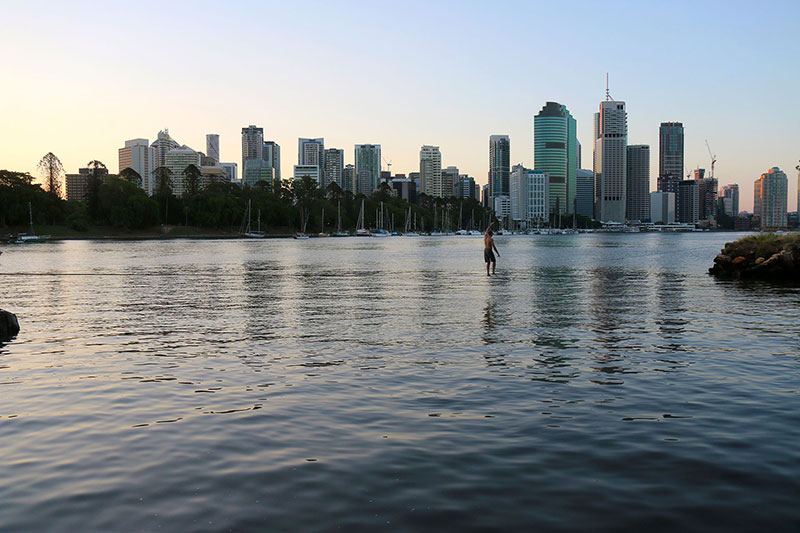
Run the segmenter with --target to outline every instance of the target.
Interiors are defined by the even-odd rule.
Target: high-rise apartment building
[[[157,138],[151,146],[154,151],[154,155],[155,165],[151,171],[152,172],[159,167],[166,166],[166,156],[167,152],[180,146],[178,142],[171,138],[167,129],[159,131]]]
[[[680,180],[683,178],[684,166],[684,128],[682,123],[678,122],[662,122],[659,128],[659,172],[658,176],[660,179],[670,177]]]
[[[355,167],[351,164],[346,164],[343,170],[343,178],[342,188],[343,190],[355,193],[357,190]]]
[[[344,150],[333,148],[324,150],[324,164],[323,181],[322,186],[324,188],[334,183],[343,188],[344,156]]]
[[[250,125],[242,130],[242,174],[245,174],[247,166],[247,161],[251,159],[263,159],[263,129],[254,125]]]
[[[711,177],[698,180],[699,186],[699,219],[703,220],[716,217],[717,213],[717,205],[718,183],[717,179]]]
[[[119,172],[127,168],[130,168],[138,173],[141,178],[141,182],[139,186],[146,191],[148,195],[152,195],[153,191],[152,184],[152,172],[154,169],[156,149],[150,147],[148,139],[132,139],[125,142],[125,147],[118,149]]]
[[[786,174],[777,167],[773,167],[755,181],[754,207],[759,209],[753,213],[759,216],[762,229],[775,229],[787,227],[788,181]]]
[[[171,171],[172,189],[175,196],[183,196],[186,191],[185,178],[184,172],[189,165],[193,165],[200,169],[201,164],[200,159],[200,154],[186,145],[170,150],[166,155],[165,166]]]
[[[575,212],[576,179],[579,159],[576,122],[565,106],[556,102],[547,102],[534,119],[534,169],[549,174],[550,212],[565,214]]]
[[[675,193],[663,191],[650,192],[650,220],[656,224],[671,224],[675,222]]]
[[[315,165],[321,168],[324,166],[324,138],[298,138],[298,165]]]
[[[440,197],[447,198],[454,196],[454,188],[459,179],[459,169],[454,166],[449,166],[442,170],[441,195]]]
[[[593,218],[594,192],[594,174],[592,170],[584,169],[578,169],[576,172],[576,214],[590,218]]]
[[[601,102],[599,112],[595,114],[594,127],[595,144],[594,149],[595,199],[595,218],[604,222],[614,221],[621,222],[625,221],[626,199],[627,115],[624,102],[611,100]]]
[[[738,184],[728,184],[722,188],[720,196],[718,200],[718,210],[726,215],[730,217],[736,217],[739,213],[739,188]]]
[[[362,144],[360,145],[355,145],[355,179],[357,183],[357,193],[369,195],[378,188],[380,180],[381,164],[381,145],[377,144]]]
[[[217,165],[220,163],[219,134],[206,134],[206,156],[212,161],[212,165]]]
[[[491,135],[489,139],[489,170],[488,174],[489,196],[490,197],[488,205],[493,208],[495,204],[493,198],[497,196],[508,196],[510,189],[510,139],[508,135]]]
[[[438,146],[424,145],[420,151],[420,182],[422,192],[431,197],[443,197],[442,190],[442,182],[441,153]]]
[[[281,167],[280,146],[274,141],[264,141],[262,148],[262,158],[273,170],[272,175],[275,180],[281,180]]]
[[[650,145],[628,145],[626,159],[626,219],[630,221],[645,221],[650,219]]]
[[[681,180],[678,185],[678,193],[676,196],[676,210],[678,222],[689,224],[697,224],[699,219],[699,180]]]
[[[515,228],[525,229],[541,223],[547,221],[550,213],[551,196],[550,187],[551,182],[547,173],[536,170],[527,169],[522,164],[513,166],[510,176],[510,188],[511,192],[510,203],[510,217]]]

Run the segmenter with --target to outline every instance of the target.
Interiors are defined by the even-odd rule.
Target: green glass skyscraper
[[[549,175],[550,213],[572,214],[575,210],[576,184],[578,157],[578,145],[575,119],[571,115],[565,106],[556,102],[548,102],[534,118],[534,166],[537,171],[545,172]]]

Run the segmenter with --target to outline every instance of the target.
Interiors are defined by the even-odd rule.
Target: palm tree
[[[120,172],[119,177],[134,184],[138,187],[142,187],[142,178],[140,174],[131,168],[127,167]]]

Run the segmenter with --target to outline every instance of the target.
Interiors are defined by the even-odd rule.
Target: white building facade
[[[421,191],[427,195],[433,197],[443,197],[442,182],[441,153],[438,146],[422,145],[420,152],[420,183]]]
[[[510,177],[510,217],[515,229],[526,229],[540,224],[548,220],[550,205],[550,198],[549,175],[544,172],[528,169],[520,164],[513,166]]]
[[[625,222],[626,207],[627,121],[625,102],[608,100],[600,103],[600,111],[595,114],[594,127],[595,144],[594,149],[595,206],[595,218],[603,222]]]

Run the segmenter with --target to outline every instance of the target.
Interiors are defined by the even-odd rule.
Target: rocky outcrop
[[[726,244],[722,251],[715,257],[714,264],[709,270],[710,274],[720,278],[729,279],[756,279],[780,281],[795,281],[800,282],[800,235],[796,234],[783,235],[765,234],[745,238]]]
[[[9,340],[17,335],[20,330],[19,324],[16,316],[12,313],[0,309],[0,342]]]

